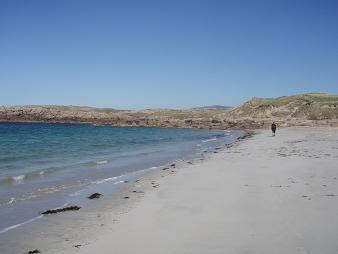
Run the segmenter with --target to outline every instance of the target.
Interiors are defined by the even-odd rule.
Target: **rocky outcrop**
[[[82,107],[73,107],[70,109],[64,106],[14,106],[12,107],[0,107],[0,121],[23,122],[35,122],[58,123],[82,123],[107,124],[117,126],[130,126],[161,127],[192,128],[215,129],[244,128],[242,127],[253,128],[258,128],[260,123],[245,119],[239,121],[223,119],[216,116],[228,110],[210,109],[200,109],[182,110],[160,109],[155,110],[133,111],[99,112],[100,109],[82,110]]]

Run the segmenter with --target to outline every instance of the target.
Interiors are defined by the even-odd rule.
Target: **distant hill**
[[[201,109],[213,109],[215,110],[220,109],[224,110],[225,109],[230,109],[234,108],[230,106],[214,105],[210,105],[212,106],[207,106],[197,107],[191,108],[194,109],[198,109],[196,110]]]
[[[338,119],[338,94],[316,93],[306,93],[297,95],[277,97],[278,98],[253,98],[242,105],[230,111],[229,115],[236,118],[241,117],[281,119],[290,119],[295,118],[300,119],[315,120],[334,119]]]
[[[135,110],[119,110],[108,108],[96,108],[83,106],[31,105],[22,106],[0,107],[0,121],[40,122],[49,123],[84,123],[107,124],[117,126],[136,126],[171,127],[217,129],[258,128],[268,127],[272,121],[276,121],[279,126],[334,126],[338,127],[338,94],[311,93],[303,94],[273,98],[257,98],[255,97],[238,107],[234,108],[223,106],[208,106],[189,109],[157,109]]]

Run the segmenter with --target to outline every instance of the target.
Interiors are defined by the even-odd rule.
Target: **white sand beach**
[[[174,173],[157,181],[159,186],[148,191],[131,210],[114,221],[112,216],[111,229],[95,241],[72,249],[71,253],[91,254],[96,253],[104,254],[153,253],[195,253],[255,253],[259,254],[284,253],[338,253],[338,221],[337,217],[338,201],[338,129],[289,128],[278,130],[276,137],[271,137],[270,131],[257,131],[256,135],[216,154],[211,155],[210,159],[181,168]]]

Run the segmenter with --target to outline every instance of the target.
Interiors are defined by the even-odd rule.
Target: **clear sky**
[[[33,104],[57,104],[88,105],[102,107],[130,108],[169,107],[187,107],[209,105],[237,105],[252,97],[271,97],[313,91],[338,93],[338,1],[313,0],[268,0],[264,1],[244,0],[223,1],[211,0],[124,1],[48,0],[7,0],[0,0],[0,105]]]

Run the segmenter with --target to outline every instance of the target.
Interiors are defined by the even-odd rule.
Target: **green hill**
[[[314,93],[306,93],[297,95],[277,97],[277,98],[254,98],[240,106],[230,111],[230,115],[233,117],[242,117],[265,118],[295,118],[313,120],[334,119],[338,119],[338,94]]]

